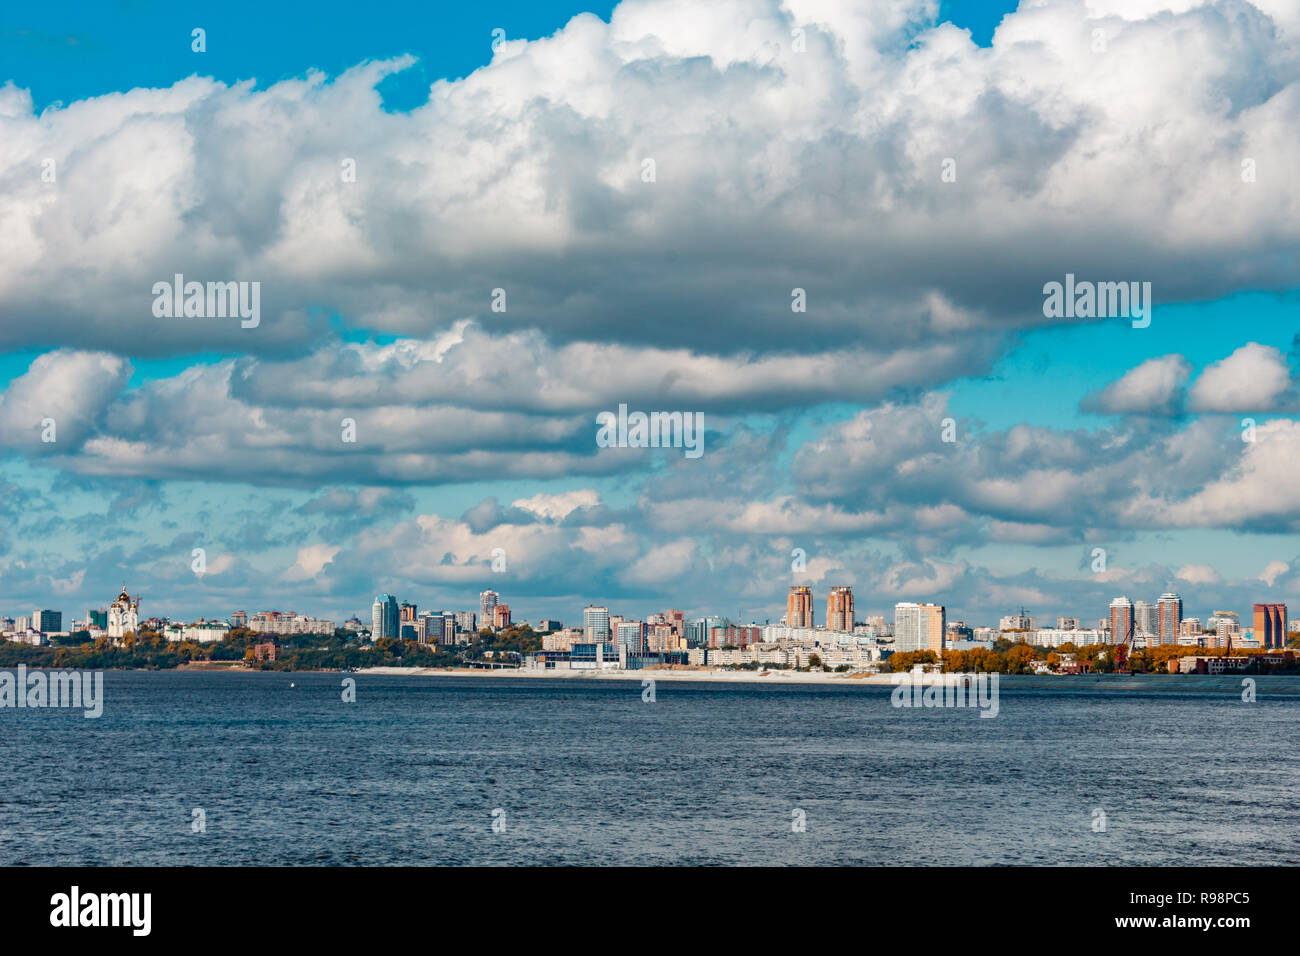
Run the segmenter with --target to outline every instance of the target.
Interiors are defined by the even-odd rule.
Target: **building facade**
[[[499,594],[493,590],[488,589],[481,592],[480,597],[480,602],[479,619],[485,628],[491,627],[494,620],[494,608],[499,602]]]
[[[583,611],[583,626],[586,643],[594,645],[608,642],[611,637],[609,607],[589,605]]]
[[[929,650],[941,653],[945,647],[946,633],[946,609],[941,605],[901,602],[896,604],[894,634],[896,652],[905,652]]]
[[[827,602],[827,616],[826,625],[829,630],[841,632],[852,632],[854,624],[854,606],[852,590],[847,586],[837,586],[831,588]]]
[[[1254,637],[1263,648],[1282,648],[1286,645],[1288,626],[1288,610],[1286,604],[1274,603],[1253,604],[1254,630]]]
[[[124,587],[119,596],[108,609],[107,620],[107,633],[110,638],[119,639],[130,633],[137,632],[139,625],[139,598],[130,597]]]
[[[788,598],[787,604],[786,625],[794,627],[814,627],[813,599],[811,587],[807,586],[792,586]]]
[[[372,605],[372,623],[371,634],[373,640],[377,641],[383,638],[397,639],[400,635],[399,606],[396,598],[388,593],[376,597]]]
[[[1135,634],[1134,619],[1134,604],[1125,596],[1119,596],[1111,602],[1109,622],[1110,626],[1111,642],[1115,644],[1130,643]]]
[[[510,609],[507,604],[499,603],[493,606],[493,613],[492,620],[494,629],[501,630],[511,627],[511,620]]]
[[[1175,592],[1166,592],[1158,600],[1158,622],[1157,633],[1160,644],[1173,644],[1177,643],[1179,625],[1183,616],[1183,603],[1181,597]]]

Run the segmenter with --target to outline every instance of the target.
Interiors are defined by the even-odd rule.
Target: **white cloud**
[[[1251,342],[1239,348],[1226,358],[1207,367],[1192,386],[1188,401],[1189,409],[1200,412],[1266,412],[1278,410],[1291,387],[1290,374],[1284,357],[1279,349]]]
[[[1096,395],[1084,400],[1084,409],[1113,414],[1165,414],[1176,411],[1181,403],[1183,389],[1191,370],[1190,364],[1181,355],[1169,355],[1146,360]]]
[[[1278,560],[1274,560],[1269,562],[1257,578],[1272,587],[1278,578],[1289,571],[1291,567],[1286,563]]]
[[[130,363],[112,354],[66,350],[59,350],[38,356],[25,373],[12,380],[0,398],[0,443],[21,449],[29,454],[46,454],[72,448],[101,422],[109,404],[125,385],[131,373]],[[54,442],[47,443],[42,440],[44,419],[54,420]]]
[[[599,493],[592,489],[575,489],[575,490],[557,494],[540,493],[528,499],[519,499],[512,502],[512,506],[548,519],[557,520],[563,519],[576,510],[582,508],[596,508],[600,503]]]
[[[295,562],[285,573],[285,579],[291,581],[303,581],[315,578],[334,558],[340,551],[340,547],[323,544],[315,544],[298,548]]]
[[[1217,584],[1220,580],[1220,576],[1211,566],[1204,564],[1189,564],[1181,567],[1175,573],[1176,578],[1192,584]]]
[[[634,585],[659,585],[678,580],[690,572],[698,545],[693,539],[686,537],[655,546],[628,565],[621,575],[622,581]]]
[[[851,338],[874,353],[1044,321],[1037,289],[1062,269],[1153,281],[1164,302],[1298,280],[1300,185],[1284,172],[1300,148],[1295,14],[1275,0],[1254,7],[1180,3],[1169,13],[1126,7],[1122,17],[1066,0],[1028,4],[1002,21],[991,50],[976,47],[962,29],[934,24],[937,3],[740,0],[688,11],[674,0],[626,0],[607,23],[583,14],[548,38],[503,44],[489,66],[432,87],[428,103],[408,113],[386,111],[374,85],[412,59],[364,63],[331,80],[317,73],[260,88],[193,77],[161,90],[133,89],[35,112],[29,93],[7,85],[0,96],[0,295],[7,304],[0,344],[27,348],[42,343],[134,352],[245,351],[267,354],[323,340],[329,324],[310,307],[322,305],[360,327],[423,336],[473,314],[494,332],[540,326],[558,341],[617,341],[719,354],[825,352]],[[182,271],[188,278],[262,281],[264,321],[253,331],[219,320],[155,320],[150,311],[152,283]],[[792,318],[789,294],[798,285],[810,293],[806,320]],[[507,288],[509,311],[489,312],[489,291]],[[340,157],[357,159],[357,182],[341,182]],[[58,161],[57,184],[40,182],[42,158]],[[1258,182],[1240,181],[1241,157],[1257,160]],[[957,182],[941,182],[940,161],[957,160]],[[793,28],[806,30],[807,52],[791,50]],[[639,177],[645,157],[657,161],[655,183]],[[1091,50],[1093,28],[1107,33],[1104,55]]]

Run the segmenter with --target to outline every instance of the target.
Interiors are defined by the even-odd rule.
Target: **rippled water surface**
[[[357,701],[344,703],[338,674],[106,673],[104,715],[88,721],[77,711],[0,709],[0,730],[6,770],[0,790],[0,864],[41,864],[1262,864],[1300,864],[1300,685],[1295,678],[1260,678],[1258,701],[1197,689],[1151,692],[1072,686],[1070,681],[1002,681],[999,716],[981,720],[977,710],[904,710],[891,707],[889,687],[657,682],[655,703],[644,703],[640,681],[357,676]],[[795,808],[806,814],[806,832],[791,832]],[[195,808],[203,809],[206,832],[192,832]],[[493,832],[493,811],[500,809],[505,832]]]

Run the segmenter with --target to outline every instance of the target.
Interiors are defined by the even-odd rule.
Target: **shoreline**
[[[820,672],[696,670],[647,669],[631,671],[509,670],[459,669],[381,666],[356,670],[357,675],[385,676],[503,678],[569,680],[578,679],[640,682],[644,680],[727,683],[749,683],[769,685],[817,685],[894,687],[894,673],[850,675]],[[1300,696],[1300,674],[1262,675],[1213,675],[1179,674],[1016,675],[998,674],[999,683],[1026,689],[1053,689],[1087,691],[1128,691],[1173,692],[1192,690],[1239,694],[1243,689],[1243,678],[1248,677],[1269,692]]]
[[[694,681],[776,683],[785,684],[798,683],[879,684],[890,685],[892,674],[864,674],[854,677],[844,674],[772,670],[767,672],[718,670],[654,669],[612,671],[493,669],[465,668],[454,669],[442,668],[380,666],[360,669],[355,673],[382,676],[479,677],[486,678],[514,677],[524,679],[545,679],[640,680],[645,679]]]

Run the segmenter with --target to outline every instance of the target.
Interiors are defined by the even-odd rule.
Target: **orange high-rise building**
[[[792,586],[788,598],[786,624],[792,627],[814,627],[813,598],[811,588],[807,586]]]
[[[832,588],[828,596],[827,607],[826,625],[829,630],[841,632],[852,632],[854,624],[854,606],[851,588],[847,586],[838,586]]]
[[[510,627],[511,623],[510,609],[507,604],[498,603],[493,608],[493,627],[496,629],[504,629]]]
[[[1278,603],[1253,604],[1254,622],[1254,638],[1260,642],[1262,648],[1284,648],[1287,638],[1288,618],[1287,605]]]

